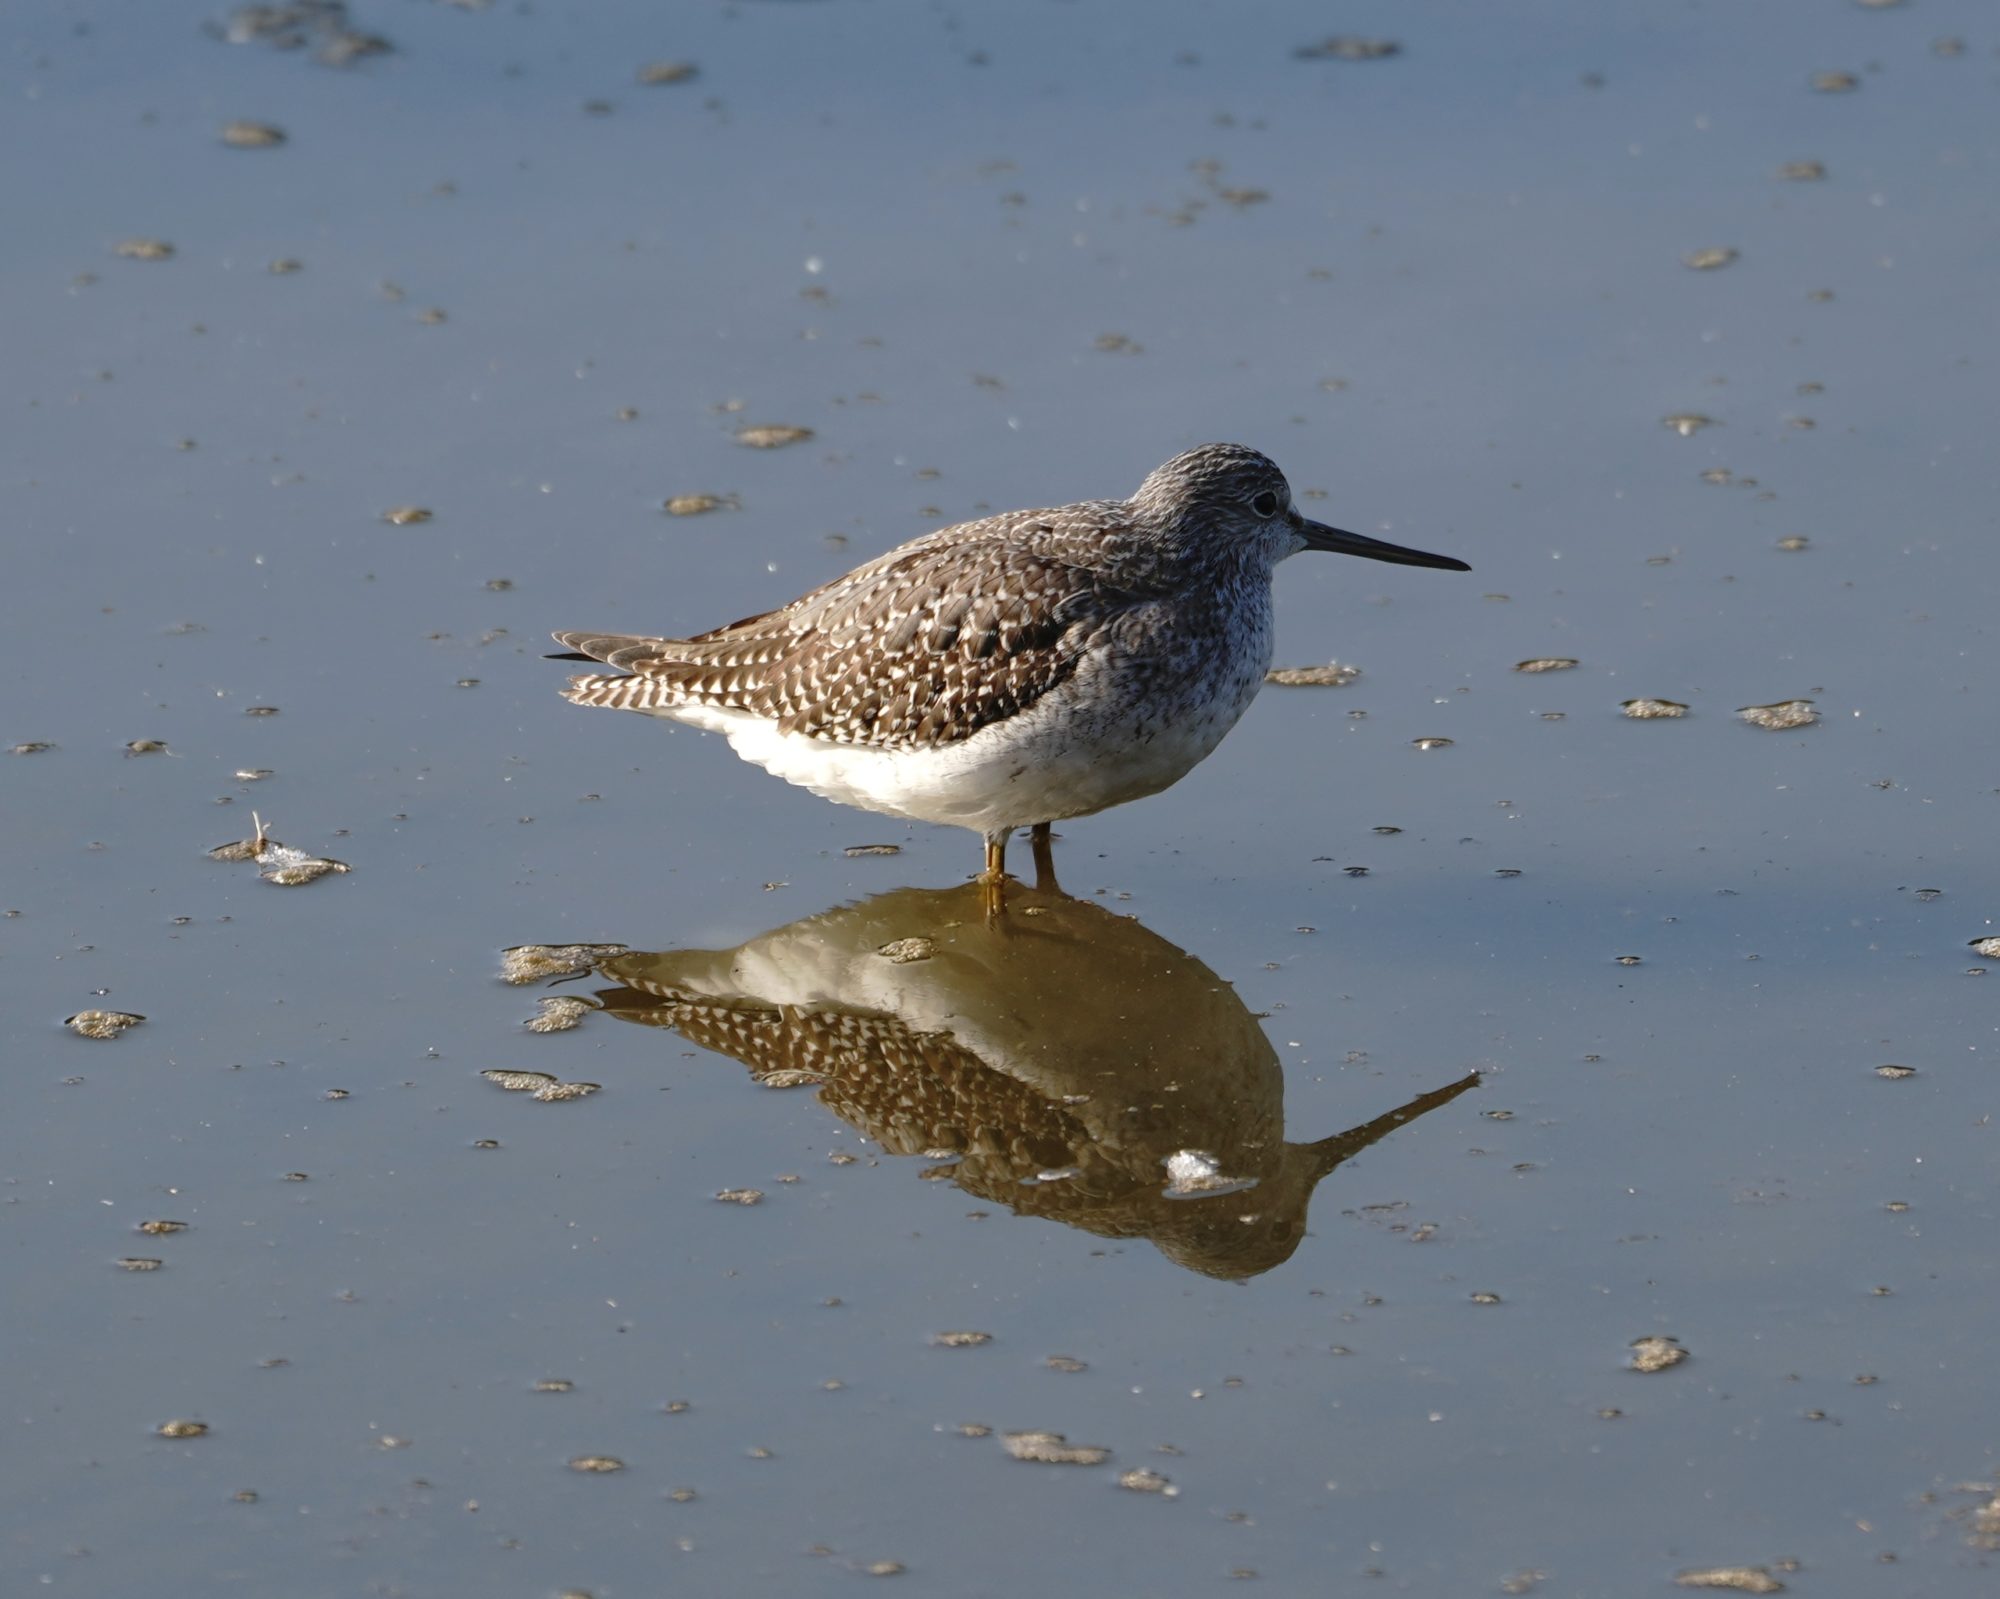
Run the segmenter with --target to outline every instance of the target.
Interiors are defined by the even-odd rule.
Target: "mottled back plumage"
[[[1078,656],[1071,633],[1126,599],[1089,562],[1089,541],[1062,526],[1077,506],[1056,511],[1018,512],[948,529],[910,543],[782,607],[684,640],[558,633],[563,644],[631,674],[625,677],[583,676],[574,680],[568,697],[579,703],[642,710],[701,703],[771,718],[782,731],[843,744],[894,748],[952,743],[1025,709],[1070,675]]]

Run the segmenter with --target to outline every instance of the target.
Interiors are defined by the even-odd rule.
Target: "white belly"
[[[960,741],[931,748],[882,750],[779,732],[773,723],[742,711],[689,705],[655,713],[726,736],[738,756],[824,797],[859,808],[992,834],[1043,822],[1082,816],[1166,789],[1212,752],[1254,698],[1269,661],[1268,638],[1258,638],[1232,660],[1213,660],[1150,683],[1144,696],[1122,691],[1118,666],[1098,658],[1027,710]]]

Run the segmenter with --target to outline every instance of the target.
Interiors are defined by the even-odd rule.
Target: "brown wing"
[[[1071,675],[1096,624],[1125,600],[1074,558],[1055,528],[1034,522],[1035,512],[1017,514],[915,541],[776,610],[683,641],[559,632],[558,641],[633,674],[625,678],[590,676],[574,679],[568,696],[578,702],[652,711],[695,703],[744,710],[773,719],[783,730],[838,743],[893,748],[949,744],[1027,708]]]

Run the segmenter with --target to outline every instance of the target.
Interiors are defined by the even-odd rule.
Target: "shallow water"
[[[0,688],[5,783],[0,980],[12,1106],[0,1142],[10,1280],[0,1587],[96,1593],[818,1593],[887,1560],[926,1592],[1201,1591],[1253,1571],[1274,1591],[1664,1593],[1682,1569],[1756,1564],[1802,1593],[1984,1594],[1993,1582],[1991,1366],[1998,974],[1967,943],[1996,933],[1992,452],[2000,31],[1972,0],[1669,11],[1538,5],[923,8],[835,0],[485,9],[372,0],[350,16],[398,48],[345,70],[204,32],[201,8],[28,4],[9,16],[7,214],[8,570],[0,616],[21,663]],[[1469,559],[1472,577],[1305,557],[1279,573],[1280,664],[1358,663],[1349,686],[1267,690],[1215,757],[1167,795],[1061,828],[1059,899],[1010,942],[960,912],[974,840],[834,808],[739,764],[716,739],[562,705],[550,627],[687,632],[779,602],[908,535],[991,509],[1127,492],[1160,459],[1208,437],[1266,448],[1324,520]],[[252,832],[253,807],[277,838],[353,869],[294,889],[203,853]],[[503,947],[584,940],[637,951],[556,987],[500,985]],[[998,1434],[1043,1428],[1114,1452],[1097,1467],[1012,1460]],[[543,993],[628,997],[563,1035],[522,1032]],[[1386,60],[1296,59],[1336,28],[1400,40]],[[500,1091],[489,1068],[603,1085],[569,1104]],[[1821,723],[1767,732],[1734,712],[1800,696]],[[1692,1358],[1650,1376],[1626,1368],[1641,1336],[1674,1336]],[[93,1007],[147,1018],[108,1043],[61,1027]],[[751,1074],[806,1059],[830,1088],[761,1088]],[[225,147],[234,118],[282,125],[275,149]],[[814,430],[774,451],[734,443],[746,423]],[[1623,717],[1630,698],[1684,702],[1683,719]],[[697,78],[642,87],[641,66],[679,58]],[[1171,1479],[1172,1497],[1117,1488],[1138,1467]]]

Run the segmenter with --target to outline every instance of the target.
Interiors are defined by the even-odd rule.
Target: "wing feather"
[[[569,696],[580,703],[657,710],[696,704],[742,710],[772,719],[784,731],[838,743],[889,749],[950,744],[1026,709],[1068,679],[1105,620],[1140,596],[1120,592],[1086,556],[1100,549],[1101,523],[1088,543],[1042,520],[1048,513],[1020,512],[949,530],[910,543],[782,607],[685,640],[571,632],[554,635],[566,646],[632,675],[626,678],[587,676],[573,679]]]

